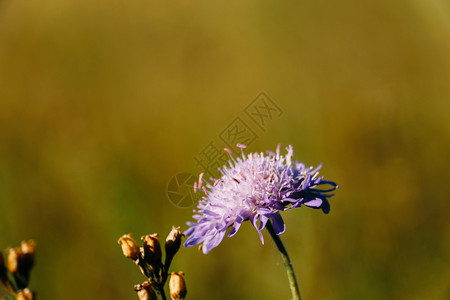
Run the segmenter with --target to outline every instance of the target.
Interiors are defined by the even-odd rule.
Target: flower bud
[[[156,232],[155,234],[145,235],[147,236],[142,236],[141,238],[144,242],[143,249],[144,247],[144,259],[147,263],[155,268],[160,268],[158,267],[162,265],[161,260],[162,254],[158,235]]]
[[[157,297],[155,292],[151,284],[147,282],[143,282],[145,283],[137,285],[135,287],[135,291],[137,291],[138,296],[140,300],[157,300]]]
[[[187,292],[184,277],[184,273],[182,272],[172,272],[171,275],[170,279],[169,284],[170,293],[172,300],[181,300],[185,298]]]
[[[173,226],[171,231],[167,237],[166,239],[165,246],[166,258],[170,257],[171,258],[177,253],[179,249],[181,244],[181,240],[184,235],[179,231],[179,227],[175,227]]]
[[[18,291],[16,296],[16,300],[30,300],[34,299],[33,294],[33,293],[29,288],[25,288],[25,289]]]
[[[139,247],[136,242],[131,236],[131,234],[126,234],[119,238],[118,243],[121,245],[124,256],[133,260],[135,260],[139,257],[140,251]]]
[[[17,287],[19,290],[24,288],[28,285],[29,277],[32,266],[27,260],[25,255],[22,250],[23,249],[16,247],[18,248],[10,248],[8,252],[8,269],[13,276]]]
[[[29,256],[33,256],[34,257],[35,250],[36,246],[36,243],[32,240],[28,240],[30,241],[22,241],[21,244],[21,249],[24,254]]]
[[[22,241],[21,244],[21,250],[23,254],[23,272],[27,274],[30,272],[34,264],[35,258],[35,253],[36,243],[32,240],[28,240],[30,241]]]
[[[8,269],[12,274],[19,272],[19,269],[22,262],[23,257],[23,253],[21,249],[19,248],[9,248],[8,255]]]

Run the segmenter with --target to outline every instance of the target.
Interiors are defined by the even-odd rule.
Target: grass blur
[[[43,1],[0,0],[0,250],[30,237],[37,241],[37,262],[29,285],[43,299],[137,299],[131,287],[144,279],[122,255],[116,239],[130,231],[135,238],[154,231],[165,237],[173,225],[182,225],[192,217],[191,208],[176,208],[166,198],[166,186],[173,175],[183,172],[199,173],[193,158],[230,123],[260,91],[265,91],[284,111],[281,118],[271,123],[250,148],[253,152],[276,148],[277,143],[294,145],[295,158],[311,165],[324,164],[321,174],[339,184],[328,216],[307,207],[283,213],[288,229],[282,237],[291,255],[304,299],[450,299],[450,233],[449,212],[450,120],[450,6],[447,1],[307,1],[283,4],[273,1],[230,1],[225,4],[212,1]],[[226,240],[206,256],[193,248],[183,248],[173,262],[173,271],[185,271],[189,299],[289,299],[288,281],[280,258],[268,236],[263,247],[255,230],[247,223],[235,237]]]

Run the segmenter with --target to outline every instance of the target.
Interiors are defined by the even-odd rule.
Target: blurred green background
[[[294,145],[295,158],[309,165],[324,164],[321,174],[339,184],[329,216],[305,207],[283,213],[288,228],[282,237],[294,263],[304,299],[450,299],[450,175],[450,5],[448,1],[304,1],[284,3],[277,1],[168,1],[24,1],[0,0],[0,249],[19,244],[22,239],[34,238],[38,243],[37,260],[30,286],[44,299],[137,299],[131,287],[144,280],[132,263],[123,257],[116,239],[129,231],[135,238],[158,231],[164,238],[173,225],[183,225],[191,219],[193,207],[179,208],[169,202],[166,193],[168,181],[179,172],[200,173],[193,158],[235,118],[263,90],[284,110],[280,118],[273,120],[250,147],[251,152],[276,148],[277,143]],[[189,299],[289,299],[290,294],[283,264],[268,236],[263,247],[256,232],[247,222],[236,235],[205,256],[194,248],[183,248],[173,263],[172,271],[185,271]]]

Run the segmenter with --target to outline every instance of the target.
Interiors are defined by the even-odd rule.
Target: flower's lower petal
[[[305,205],[309,207],[318,208],[322,205],[323,201],[321,198],[314,198],[316,199],[309,200],[304,202]]]
[[[185,230],[183,234],[186,236],[189,236],[194,232],[195,228],[196,227],[192,227],[188,228],[186,231]]]
[[[257,223],[259,215],[260,214],[250,215],[250,220],[252,224],[258,232],[260,237],[260,239],[262,243],[263,245],[264,243],[264,239],[260,229],[259,228],[259,227]]]
[[[290,198],[284,198],[282,203],[283,209],[277,209],[281,211],[282,211],[287,209],[295,207],[300,206],[303,199],[303,198],[298,199]],[[274,207],[275,209],[278,207]]]
[[[190,247],[202,243],[211,231],[214,224],[199,224],[195,223],[194,226],[185,231],[184,235],[190,235],[187,239],[184,244],[185,247]]]
[[[299,207],[301,206],[301,202],[300,204],[295,204],[298,206],[290,206],[285,208],[285,210],[287,210]]]
[[[204,241],[205,237],[206,236],[196,236],[190,235],[186,241],[185,240],[184,246],[187,247],[191,247],[196,245],[199,244]]]
[[[273,214],[270,218],[272,222],[274,231],[278,235],[284,233],[286,228],[285,224],[280,214],[278,212],[274,214]]]
[[[239,229],[242,223],[243,222],[235,222],[228,236],[229,237],[231,237],[235,235]]]
[[[216,231],[216,233],[212,236],[207,237],[203,243],[203,245],[202,250],[204,254],[207,254],[209,251],[218,246],[223,239],[225,235],[226,231]]]
[[[231,224],[227,224],[227,222],[223,221],[222,222],[218,222],[220,223],[215,227],[218,231],[226,231]]]
[[[266,227],[267,222],[269,219],[270,215],[267,215],[265,214],[260,216],[260,221],[259,228],[257,229],[261,230],[264,229],[265,225]]]
[[[296,208],[301,207],[302,204],[304,200],[304,198],[300,198],[302,199],[297,199],[299,200],[290,207],[291,208]]]
[[[229,237],[231,237],[235,235],[239,229],[243,221],[245,220],[244,217],[240,216],[238,216],[235,221],[231,230],[228,236]]]
[[[185,231],[191,234],[189,234],[190,235],[198,236],[200,235],[204,235],[205,233],[213,228],[214,228],[214,223],[196,223],[195,225],[191,227],[193,230],[192,232],[188,232],[192,230],[189,229]],[[188,234],[186,234],[184,235],[188,235]]]
[[[257,230],[259,234],[260,238],[262,244],[264,245],[264,238],[262,234],[261,230]]]
[[[330,210],[330,205],[327,199],[325,197],[323,200],[322,208],[321,206],[323,212],[326,214],[328,214]]]

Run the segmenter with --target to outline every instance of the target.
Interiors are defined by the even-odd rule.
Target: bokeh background
[[[178,172],[200,173],[193,158],[229,125],[262,90],[284,111],[263,130],[254,129],[258,137],[248,150],[259,152],[275,148],[278,143],[294,145],[295,158],[309,165],[324,164],[321,174],[339,184],[329,216],[305,207],[284,213],[287,229],[282,237],[292,257],[304,299],[450,299],[450,175],[450,2],[443,0],[417,1],[303,1],[284,3],[277,1],[132,1],[71,0],[26,1],[0,0],[0,249],[19,244],[22,239],[34,238],[38,243],[37,260],[30,286],[39,293],[39,299],[137,299],[131,287],[144,280],[132,263],[123,257],[117,240],[125,232],[137,237],[158,231],[164,238],[174,224],[186,229],[193,207],[177,207],[167,199],[167,184]],[[268,236],[262,246],[255,230],[247,223],[235,237],[226,240],[206,257],[195,248],[183,248],[173,263],[172,270],[186,272],[189,299],[288,299],[290,294],[283,264]]]

